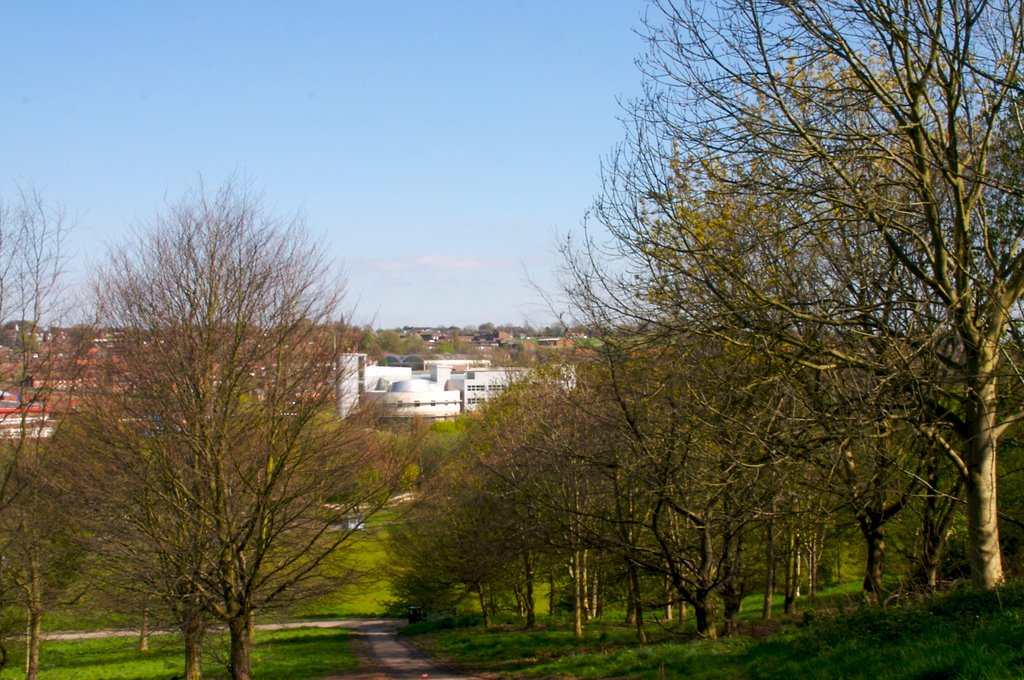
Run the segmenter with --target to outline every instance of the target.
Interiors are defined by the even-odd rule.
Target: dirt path
[[[403,622],[396,619],[345,620],[343,627],[357,632],[359,636],[354,643],[356,654],[362,665],[359,670],[330,677],[325,680],[404,680],[413,678],[435,680],[459,680],[472,677],[455,671],[424,655],[410,643],[397,635],[397,630]]]

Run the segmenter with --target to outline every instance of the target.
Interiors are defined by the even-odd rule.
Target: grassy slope
[[[679,642],[680,632],[654,628],[657,643],[642,648],[635,646],[631,630],[605,622],[589,624],[584,642],[573,642],[566,625],[552,625],[530,633],[510,626],[487,632],[472,628],[437,631],[423,640],[435,653],[483,670],[498,671],[517,677],[572,676],[578,678],[609,678],[624,677],[650,679],[677,677],[700,679],[741,678],[862,678],[874,680],[885,678],[1024,678],[1024,584],[1018,583],[992,594],[951,593],[933,600],[882,609],[858,607],[844,612],[801,617],[787,622],[776,635],[759,640],[744,636],[729,640]],[[757,630],[753,620],[747,630]]]
[[[369,519],[370,531],[363,535],[356,535],[351,545],[347,546],[336,555],[329,567],[338,575],[338,586],[331,592],[301,603],[292,610],[287,618],[306,620],[380,616],[384,614],[386,604],[390,596],[389,586],[383,569],[387,561],[386,545],[387,535],[387,523],[394,520],[394,513],[383,512]],[[350,582],[349,576],[354,572],[362,575],[354,582]]]
[[[385,605],[391,596],[388,583],[382,568],[386,563],[387,555],[384,545],[387,538],[387,523],[394,520],[394,512],[382,512],[368,520],[372,531],[356,533],[351,541],[330,558],[327,569],[336,577],[330,591],[311,598],[307,597],[288,607],[257,614],[259,623],[286,620],[310,620],[382,616],[385,612]],[[137,628],[140,624],[140,613],[119,611],[99,593],[94,593],[87,585],[80,588],[83,592],[70,604],[59,605],[43,614],[43,626],[45,631],[82,631],[119,628]],[[8,605],[6,614],[13,620],[24,618],[24,612],[16,605]],[[166,621],[152,621],[150,625],[174,627]],[[353,580],[352,574],[360,574],[359,579]],[[12,624],[14,629],[20,628],[20,624]]]

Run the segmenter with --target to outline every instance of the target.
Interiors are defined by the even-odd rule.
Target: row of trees
[[[871,410],[864,418],[890,437],[901,429],[913,432],[918,450],[940,450],[959,476],[967,509],[972,577],[976,589],[992,588],[1002,582],[996,485],[999,443],[1020,419],[1017,328],[1024,285],[1020,170],[1021,132],[1020,60],[1024,54],[1024,9],[1017,1],[927,0],[907,3],[878,0],[831,0],[811,3],[662,3],[662,21],[649,27],[653,50],[644,63],[651,91],[634,109],[634,141],[615,159],[598,212],[611,237],[610,246],[626,258],[629,282],[588,266],[601,250],[594,240],[583,248],[573,289],[587,309],[612,324],[645,324],[666,334],[695,330],[788,362],[862,386],[856,399]]]
[[[782,593],[786,612],[792,611],[802,587],[814,594],[820,585],[861,574],[865,598],[880,603],[901,592],[932,590],[968,572],[956,480],[936,449],[922,450],[912,429],[872,427],[849,409],[830,427],[820,418],[848,395],[848,383],[822,383],[811,370],[785,380],[762,356],[701,338],[673,347],[607,343],[599,354],[556,369],[549,366],[487,406],[481,418],[469,421],[448,456],[428,470],[410,522],[392,544],[399,596],[435,610],[451,609],[470,594],[487,617],[500,609],[518,611],[529,626],[534,619],[534,583],[544,582],[551,611],[573,611],[576,633],[609,602],[624,606],[642,641],[651,616],[672,618],[690,610],[701,636],[735,631],[742,597],[759,591],[764,597],[764,617],[771,617],[773,596]],[[884,579],[886,562],[899,583]]]
[[[109,253],[108,263],[97,272],[88,306],[96,312],[89,355],[77,355],[69,342],[49,343],[45,352],[22,342],[22,368],[5,379],[18,390],[19,404],[8,417],[25,421],[3,439],[0,545],[0,604],[20,603],[29,613],[26,677],[37,677],[41,616],[54,603],[106,593],[107,600],[177,626],[185,643],[185,678],[200,678],[203,640],[213,624],[225,625],[230,634],[229,668],[233,679],[249,678],[254,616],[344,579],[332,557],[360,535],[351,517],[364,518],[384,506],[403,472],[400,457],[358,420],[340,421],[335,410],[338,358],[350,340],[340,320],[342,283],[298,220],[282,221],[268,214],[247,187],[230,183],[212,192],[201,185]],[[0,224],[0,236],[24,233],[26,238],[12,245],[20,261],[40,266],[2,279],[34,284],[27,297],[0,295],[3,300],[27,300],[6,315],[21,319],[54,319],[44,302],[56,299],[60,240],[31,220],[33,207],[50,220],[43,203],[23,200],[12,223]],[[57,428],[52,437],[41,436],[27,416],[33,403],[53,409],[58,404],[75,407],[47,426]]]
[[[566,292],[584,324],[599,331],[605,344],[595,357],[506,399],[481,422],[454,478],[474,480],[472,492],[440,484],[421,511],[471,517],[444,535],[451,549],[488,543],[486,569],[461,579],[481,591],[499,584],[509,593],[530,579],[526,562],[540,555],[569,567],[578,623],[588,601],[585,562],[614,563],[633,619],[642,626],[641,607],[680,600],[692,606],[700,633],[714,634],[711,611],[720,606],[727,630],[734,627],[740,598],[755,581],[770,596],[780,571],[787,602],[794,598],[800,564],[813,579],[854,528],[862,546],[865,594],[883,602],[886,538],[901,535],[909,579],[931,589],[965,563],[975,589],[996,588],[1006,576],[998,517],[1019,517],[1018,508],[997,502],[998,460],[1018,455],[1015,437],[1022,412],[1020,319],[1024,280],[1020,59],[1024,53],[1024,7],[1015,0],[819,0],[812,2],[722,0],[718,2],[655,2],[646,27],[651,49],[642,62],[647,94],[629,108],[630,137],[606,166],[606,185],[585,238],[565,243]],[[950,559],[949,536],[962,526],[966,560]],[[408,587],[428,587],[407,571]],[[451,507],[453,497],[467,504],[461,514]]]

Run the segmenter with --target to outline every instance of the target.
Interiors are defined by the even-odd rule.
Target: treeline
[[[848,370],[829,372],[777,364],[762,354],[697,337],[658,348],[636,337],[605,344],[600,353],[558,368],[546,367],[455,428],[440,425],[419,458],[425,462],[420,494],[404,527],[391,530],[397,597],[433,611],[447,611],[470,600],[488,619],[499,611],[517,612],[527,626],[536,622],[535,602],[543,601],[543,612],[573,612],[577,633],[609,603],[624,606],[642,641],[650,621],[691,616],[700,635],[737,631],[741,600],[757,593],[762,599],[762,617],[770,618],[777,595],[786,613],[794,611],[800,596],[813,598],[819,587],[859,578],[866,601],[884,605],[895,597],[926,593],[970,579],[962,480],[942,449],[928,444],[913,426],[876,413],[869,395],[881,387]],[[1003,511],[1011,520],[1021,516],[1020,449],[1006,447]],[[1011,524],[1004,553],[1011,574],[1020,570],[1019,531]]]
[[[755,583],[768,596],[776,583],[791,601],[800,568],[814,583],[855,530],[862,547],[864,591],[880,603],[890,594],[883,565],[893,542],[906,559],[896,573],[907,587],[934,589],[948,579],[967,577],[978,591],[996,588],[1018,567],[1017,435],[1023,411],[1020,327],[1024,274],[1020,63],[1024,52],[1024,10],[1018,1],[757,3],[729,0],[721,3],[655,2],[645,26],[652,50],[640,61],[647,94],[628,105],[628,139],[605,163],[605,188],[584,234],[563,244],[565,292],[580,320],[604,340],[593,359],[551,379],[525,386],[486,414],[449,476],[426,489],[422,512],[435,519],[439,555],[477,549],[468,563],[497,570],[461,579],[482,592],[500,583],[513,594],[533,581],[540,556],[572,574],[575,609],[585,611],[594,574],[616,573],[638,625],[641,607],[680,601],[692,606],[700,633],[713,635],[712,611],[719,606],[727,631],[734,626],[740,599]]]

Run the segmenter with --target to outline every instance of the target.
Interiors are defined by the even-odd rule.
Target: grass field
[[[183,669],[183,649],[179,638],[174,635],[151,636],[150,652],[138,653],[136,637],[72,641],[44,640],[41,650],[41,679],[116,680],[131,678],[137,680],[165,680],[181,676]],[[312,599],[302,600],[288,609],[259,613],[257,622],[317,620],[382,615],[390,593],[387,582],[378,571],[387,558],[381,540],[386,531],[368,532],[339,554],[332,566],[338,577],[330,592]],[[259,632],[251,660],[254,678],[283,679],[321,678],[355,664],[347,642],[347,634],[340,630],[301,629],[293,631]],[[80,631],[139,627],[141,614],[114,611],[100,595],[87,591],[72,604],[66,604],[44,614],[43,621],[45,631]],[[204,653],[204,678],[226,678],[227,641],[221,636],[209,635]],[[0,679],[23,677],[24,649],[9,641],[10,660]],[[23,613],[16,607],[8,607],[9,630],[18,630]],[[371,519],[374,529],[387,529],[381,525],[393,517],[388,512]],[[348,575],[354,570],[366,576],[351,583]],[[152,626],[171,626],[170,622],[153,620]]]
[[[380,616],[385,613],[385,606],[390,596],[389,585],[383,568],[387,560],[385,545],[387,538],[387,522],[394,520],[394,513],[386,511],[373,516],[368,523],[371,530],[364,535],[356,535],[353,543],[336,556],[330,568],[338,575],[337,586],[324,595],[300,603],[289,612],[287,618],[298,620],[308,620]],[[355,582],[349,582],[350,574],[361,574]]]
[[[183,653],[180,639],[173,635],[151,636],[149,652],[138,652],[137,637],[66,641],[47,641],[43,644],[40,659],[40,679],[47,680],[163,680],[181,676],[183,669]],[[356,668],[357,663],[348,645],[349,633],[338,629],[310,629],[258,632],[252,656],[253,678],[271,680],[315,680],[346,669]],[[204,650],[204,678],[216,679],[229,677],[226,670],[227,642],[222,636],[210,635]],[[12,667],[0,674],[0,678],[15,678],[22,674],[17,661],[23,657],[23,649],[11,648]]]

